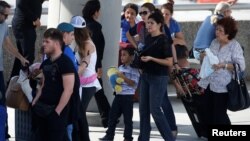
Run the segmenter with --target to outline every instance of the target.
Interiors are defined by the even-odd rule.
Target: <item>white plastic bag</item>
[[[213,54],[209,48],[207,48],[205,49],[206,55],[203,60],[199,76],[202,78],[205,78],[212,74],[214,71],[213,67],[211,67],[215,64],[218,64],[219,62],[219,61],[218,57]]]

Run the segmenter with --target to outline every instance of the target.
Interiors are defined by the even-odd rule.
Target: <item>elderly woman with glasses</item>
[[[200,80],[201,81],[197,84],[205,90],[205,94],[203,95],[204,99],[203,103],[204,107],[203,111],[204,119],[206,125],[230,125],[231,123],[227,113],[227,109],[228,93],[227,86],[232,78],[233,64],[237,64],[240,66],[240,70],[243,71],[245,70],[245,61],[242,48],[238,42],[234,39],[238,30],[236,22],[232,17],[226,17],[218,20],[215,33],[216,37],[212,42],[209,48],[214,55],[218,57],[220,63],[213,65],[215,71],[207,77]]]

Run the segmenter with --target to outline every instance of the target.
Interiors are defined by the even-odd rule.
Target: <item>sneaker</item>
[[[113,138],[112,137],[108,137],[106,134],[103,138],[99,138],[100,141],[113,141]]]

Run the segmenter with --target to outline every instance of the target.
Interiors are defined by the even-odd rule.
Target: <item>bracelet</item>
[[[81,62],[84,63],[86,64],[86,69],[88,66],[88,62],[84,60],[84,61]]]
[[[227,69],[228,64],[225,64],[225,69]]]
[[[173,65],[179,64],[178,63],[178,62],[174,62]]]

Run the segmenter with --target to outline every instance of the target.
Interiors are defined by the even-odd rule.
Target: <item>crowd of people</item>
[[[103,128],[107,128],[106,135],[98,140],[105,141],[114,141],[115,129],[121,115],[123,115],[125,127],[124,132],[124,141],[133,141],[133,98],[135,91],[139,93],[140,130],[138,141],[149,141],[151,128],[150,121],[151,114],[164,141],[175,141],[178,134],[178,129],[172,105],[168,97],[168,87],[169,81],[173,82],[180,97],[186,93],[177,82],[169,78],[174,69],[179,70],[190,67],[188,60],[188,50],[184,35],[178,22],[173,18],[174,8],[174,0],[169,0],[158,9],[151,3],[144,3],[139,7],[132,2],[124,6],[123,13],[121,17],[121,38],[119,50],[119,63],[117,76],[123,79],[121,92],[116,93],[111,107],[105,95],[102,83],[102,62],[105,45],[105,37],[102,31],[102,26],[98,21],[101,11],[101,5],[99,0],[88,0],[82,10],[82,16],[73,16],[70,21],[59,23],[57,27],[47,29],[43,35],[43,42],[41,52],[42,57],[40,68],[42,76],[38,87],[32,87],[35,94],[31,104],[32,118],[32,133],[35,141],[62,141],[66,140],[73,141],[90,141],[89,132],[89,127],[86,114],[89,103],[93,96],[95,97],[102,121]],[[233,64],[239,64],[241,70],[245,70],[245,62],[242,48],[235,38],[238,30],[236,21],[231,16],[231,6],[238,0],[230,0],[226,2],[221,2],[217,4],[213,14],[207,17],[198,30],[194,43],[193,51],[196,59],[203,63],[206,53],[202,50],[209,49],[218,58],[219,63],[212,66],[214,71],[208,76],[199,80],[198,85],[205,94],[201,95],[202,105],[199,109],[202,113],[202,119],[205,129],[210,125],[224,124],[231,125],[230,119],[227,114],[227,100],[228,94],[226,86],[232,78]],[[17,75],[23,67],[33,63],[35,57],[34,52],[35,48],[36,34],[35,30],[40,26],[41,6],[44,0],[19,0],[12,22],[17,48],[10,41],[7,24],[5,22],[10,12],[10,5],[4,1],[0,1],[0,91],[0,141],[4,141],[8,136],[6,107],[5,102],[5,82],[3,78],[3,47],[16,57],[11,76]],[[140,51],[138,64],[134,67],[135,52]],[[74,51],[70,46],[73,41],[77,43]],[[138,13],[141,17],[142,21],[136,19]]]

